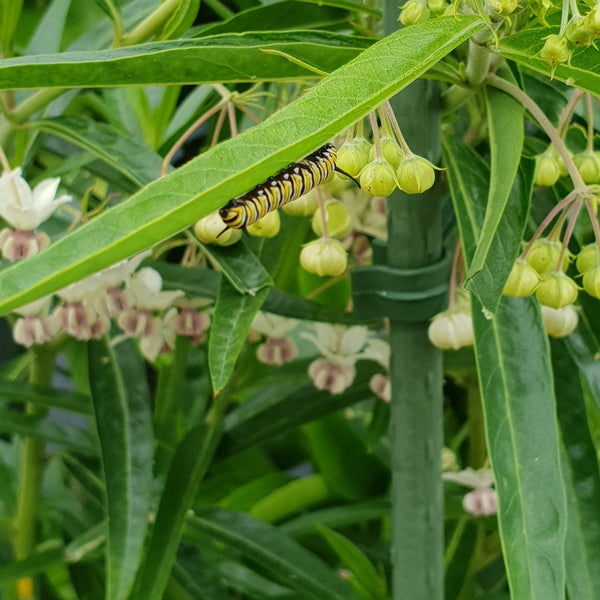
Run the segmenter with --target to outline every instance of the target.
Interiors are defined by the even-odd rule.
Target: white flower
[[[82,302],[93,299],[95,295],[102,286],[102,282],[97,274],[93,274],[64,288],[55,293],[61,298],[67,302]]]
[[[363,326],[356,326],[348,327],[341,325],[332,325],[324,323],[315,323],[314,328],[317,336],[309,333],[303,333],[302,337],[314,344],[321,354],[333,362],[339,364],[343,364],[354,365],[359,358],[364,358],[364,353],[360,353],[367,341],[368,335],[368,328]]]
[[[478,487],[464,496],[462,504],[465,511],[476,516],[489,516],[497,513],[498,503],[497,494],[495,490],[490,487]]]
[[[166,292],[161,291],[162,287],[162,279],[159,273],[154,269],[147,267],[137,272],[136,276],[129,279],[127,283],[127,287],[134,295],[136,307],[151,310],[163,310],[172,305],[176,299],[184,295],[183,290],[178,290]]]
[[[281,338],[269,337],[266,342],[258,346],[256,353],[258,359],[261,363],[271,365],[280,366],[286,363],[291,362],[298,356],[298,350],[294,342],[289,338],[283,337]]]
[[[115,287],[128,280],[129,278],[145,258],[151,255],[151,250],[147,250],[128,259],[119,262],[101,271],[98,275],[103,285],[107,288]]]
[[[355,375],[355,371],[354,364],[341,364],[332,362],[327,359],[317,359],[309,365],[308,373],[316,388],[320,390],[326,390],[335,395],[340,394],[348,388],[353,382]]]
[[[273,338],[283,338],[294,329],[296,328],[298,321],[294,319],[287,318],[270,313],[259,311],[255,316],[251,326],[253,330],[263,335]]]
[[[451,472],[442,473],[442,480],[457,483],[464,486],[473,488],[482,487],[488,487],[492,485],[494,481],[493,474],[490,468],[486,468],[475,470],[470,467],[457,473]]]
[[[17,230],[31,231],[51,216],[58,206],[69,201],[72,197],[65,195],[55,198],[56,192],[60,182],[59,178],[46,179],[39,183],[32,191],[28,184],[21,176],[21,168],[0,175],[0,216]]]
[[[150,332],[146,335],[140,338],[140,350],[142,354],[148,361],[153,362],[160,353],[170,352],[173,348],[175,343],[176,334],[172,326],[172,313],[177,309],[172,309],[166,313],[165,318],[154,317],[150,324]]]

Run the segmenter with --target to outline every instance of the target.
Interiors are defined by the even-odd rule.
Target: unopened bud
[[[397,180],[395,171],[391,165],[383,158],[377,158],[366,165],[360,173],[360,180],[361,188],[367,193],[373,196],[388,196],[394,191],[397,186]]]
[[[584,18],[583,25],[586,30],[596,39],[600,34],[600,5],[596,4]]]
[[[403,157],[401,148],[395,139],[389,136],[382,136],[379,140],[381,154],[389,164],[396,169],[398,168]],[[376,147],[372,145],[369,156],[369,160],[373,161],[376,157]]]
[[[585,271],[583,275],[583,287],[588,294],[596,298],[600,298],[600,267],[593,267]]]
[[[539,186],[544,187],[551,187],[557,182],[561,174],[560,166],[553,153],[547,152],[543,152],[545,153],[535,156],[535,164],[534,183]]]
[[[352,228],[352,221],[350,213],[344,204],[338,201],[330,201],[325,206],[325,211],[327,227],[329,236],[338,239],[342,239],[348,235]],[[313,215],[312,222],[312,228],[315,234],[319,236],[323,236],[323,224],[321,211],[317,210]]]
[[[309,216],[313,214],[318,207],[318,199],[316,189],[312,189],[303,196],[296,200],[288,203],[282,206],[282,209],[286,214],[294,216]]]
[[[427,160],[420,156],[412,155],[403,160],[397,170],[398,185],[401,190],[408,194],[419,194],[424,192],[432,187],[435,181],[435,174],[433,165]]]
[[[583,247],[577,255],[576,266],[579,273],[583,274],[591,268],[600,267],[600,252],[598,243],[594,242]]]
[[[600,164],[594,153],[584,152],[583,153],[577,154],[573,157],[574,162],[585,184],[590,184],[598,182],[600,179]]]
[[[542,238],[535,241],[527,255],[527,261],[540,275],[556,269],[562,248],[561,241]],[[569,264],[569,257],[567,252],[565,251],[562,262],[562,270],[565,272]]]
[[[569,22],[565,31],[565,35],[569,42],[576,47],[586,47],[592,44],[594,37],[591,32],[587,30],[584,24],[584,17],[575,17]]]
[[[578,323],[578,315],[577,311],[573,305],[567,305],[557,309],[546,306],[541,306],[541,311],[544,328],[548,335],[559,338],[567,336],[574,331]]]
[[[554,68],[560,64],[568,61],[571,56],[571,51],[568,45],[568,41],[564,37],[554,34],[548,36],[540,52],[540,58],[552,67]]]
[[[365,166],[369,161],[369,151],[365,151],[365,147],[360,143],[358,143],[354,140],[343,144],[339,149],[337,153],[337,166],[344,171],[354,177],[357,177]],[[370,146],[367,141],[367,147]]]
[[[305,245],[300,254],[300,260],[302,267],[307,271],[322,276],[339,276],[345,272],[347,265],[347,255],[342,243],[334,239],[319,239]]]
[[[408,0],[401,8],[401,13],[398,20],[406,27],[426,21],[430,16],[430,12],[426,4],[420,0]]]
[[[536,298],[541,305],[549,306],[556,309],[571,304],[576,300],[578,293],[578,288],[575,282],[563,272],[551,272],[544,274],[536,290]]]
[[[465,312],[446,311],[435,316],[428,328],[428,337],[432,344],[438,348],[446,350],[450,349],[457,350],[463,347],[473,345],[473,331],[471,315]]]
[[[261,218],[251,225],[246,228],[249,234],[256,237],[271,238],[275,236],[279,232],[280,226],[280,218],[278,213],[276,210],[266,214],[265,216]]]
[[[533,294],[540,280],[538,272],[528,263],[522,260],[517,260],[511,271],[504,287],[503,294],[507,296],[516,297],[525,297]]]
[[[223,246],[229,246],[237,242],[241,237],[242,231],[238,229],[231,229],[226,227],[218,212],[214,212],[197,221],[194,226],[194,233],[202,243],[209,244],[213,244]]]

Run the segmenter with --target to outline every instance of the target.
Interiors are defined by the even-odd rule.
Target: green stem
[[[130,32],[122,36],[120,46],[129,46],[141,43],[153,36],[156,32],[179,6],[181,0],[165,0],[145,19]]]
[[[478,382],[475,376],[471,376],[466,379],[467,405],[469,428],[469,451],[468,458],[469,466],[475,469],[483,468],[486,458],[486,447],[484,423],[483,412],[481,404],[481,399]]]
[[[441,474],[441,456],[443,436],[442,352],[431,344],[427,338],[428,320],[406,322],[390,318],[390,370],[392,391],[390,425],[392,487],[392,538],[393,600],[413,599],[442,600],[444,596],[443,543],[443,500]],[[388,200],[388,264],[395,268],[416,269],[438,262],[442,255],[441,199],[439,189],[435,187],[418,197],[406,195],[397,189]],[[399,123],[411,151],[435,163],[439,160],[441,127],[439,87],[436,82],[417,80],[390,102],[396,115],[411,115]],[[397,2],[385,0],[384,33],[389,33],[397,27]]]
[[[186,336],[177,336],[172,361],[168,366],[161,367],[159,371],[157,390],[155,398],[154,425],[156,439],[159,444],[156,457],[156,469],[158,473],[165,472],[170,462],[171,452],[176,443],[176,423],[174,418],[177,413],[177,405],[180,397],[183,384],[185,380],[189,354],[192,347],[190,338]]]
[[[31,554],[35,546],[35,524],[43,472],[44,442],[38,439],[27,437],[22,442],[19,473],[17,507],[14,522],[14,552],[17,560],[24,559]],[[34,359],[31,364],[30,383],[36,386],[47,387],[51,386],[56,353],[52,350],[41,345],[34,350]],[[45,411],[35,407],[31,404],[26,404],[26,412],[30,415],[44,415]]]
[[[486,79],[487,83],[497,88],[514,97],[536,120],[550,139],[556,150],[561,156],[576,190],[582,190],[587,188],[587,187],[577,169],[569,152],[560,136],[547,117],[534,101],[524,92],[519,88],[506,80],[495,75],[490,74]]]
[[[64,93],[67,90],[51,88],[39,91],[22,102],[11,112],[6,115],[10,121],[17,124],[21,124],[28,120],[32,115],[48,106],[52,102]]]

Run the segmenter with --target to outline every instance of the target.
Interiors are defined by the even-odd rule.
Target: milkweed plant
[[[216,600],[288,598],[314,600],[592,600],[600,598],[600,231],[598,205],[600,194],[600,5],[593,0],[407,0],[403,5],[375,0],[80,0],[0,0],[0,423],[0,598],[7,600]],[[415,431],[396,411],[409,406],[417,418],[426,405],[439,415],[440,431]],[[397,246],[426,248],[427,259],[398,264],[391,258]],[[424,349],[430,359],[417,362],[408,385],[400,368]],[[407,533],[415,523],[432,534],[420,540]],[[419,101],[403,101],[416,90],[428,90]],[[427,264],[442,274],[433,285]],[[432,364],[443,355],[443,378]]]

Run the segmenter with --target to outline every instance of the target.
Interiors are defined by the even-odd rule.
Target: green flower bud
[[[239,229],[229,229],[225,230],[225,225],[218,212],[214,212],[197,221],[194,226],[194,232],[197,237],[202,243],[223,246],[229,246],[239,241],[243,232]]]
[[[310,216],[318,209],[318,198],[315,188],[298,199],[282,206],[281,208],[286,214],[294,216]]]
[[[583,287],[586,292],[591,296],[596,298],[600,298],[600,267],[593,267],[585,271],[583,275]]]
[[[443,15],[447,7],[449,6],[445,0],[427,0],[427,7],[429,8],[431,16],[435,17]]]
[[[549,65],[554,68],[559,64],[567,62],[571,56],[571,51],[565,38],[554,34],[547,37],[543,46],[540,52],[540,57]]]
[[[352,223],[351,214],[344,204],[338,201],[331,201],[326,204],[325,209],[328,232],[329,236],[337,239],[341,239],[347,236],[350,232],[352,228]],[[323,227],[321,211],[317,210],[313,215],[312,222],[312,228],[315,234],[319,236],[323,236]]]
[[[600,5],[596,4],[584,18],[583,25],[586,30],[596,39],[600,34]]]
[[[487,4],[488,4],[491,9],[499,15],[503,15],[504,16],[512,14],[516,9],[518,5],[518,0],[488,0]]]
[[[266,214],[266,215],[247,227],[247,230],[249,234],[256,237],[271,238],[278,234],[280,227],[280,218],[278,213],[276,210]]]
[[[600,267],[593,267],[585,271],[583,275],[583,287],[586,292],[591,296],[596,298],[600,298]]]
[[[551,187],[557,182],[561,174],[560,166],[553,153],[547,152],[543,152],[545,153],[535,156],[535,164],[534,183],[539,186],[544,187]]]
[[[435,181],[435,174],[433,165],[428,161],[420,156],[412,155],[403,160],[397,170],[398,185],[401,190],[408,194],[417,194],[422,193],[432,187]]]
[[[579,273],[583,274],[590,269],[600,267],[600,253],[598,244],[594,242],[583,247],[577,255],[576,266]]]
[[[337,153],[337,166],[341,169],[356,178],[360,172],[369,161],[369,153],[362,150],[365,147],[352,141],[342,144]]]
[[[573,332],[577,326],[578,322],[578,315],[577,311],[573,305],[567,305],[557,309],[546,306],[541,306],[541,311],[544,328],[547,334],[553,337],[565,337]]]
[[[569,42],[576,47],[587,47],[593,43],[593,36],[584,26],[584,17],[576,17],[569,22],[565,31],[565,35]]]
[[[405,26],[414,25],[426,21],[430,16],[430,12],[425,3],[420,0],[408,0],[401,8],[401,13],[398,20]]]
[[[382,136],[379,141],[382,156],[391,165],[396,169],[397,169],[401,162],[403,157],[401,149],[395,139],[388,136]],[[373,144],[370,151],[369,156],[370,161],[374,160],[376,156],[376,148]]]
[[[552,272],[544,274],[536,290],[536,298],[540,304],[557,309],[572,303],[576,300],[578,293],[578,288],[576,283],[564,273],[560,272]]]
[[[573,159],[576,166],[582,178],[586,184],[597,183],[600,179],[600,164],[597,159],[597,157],[592,153],[584,152],[574,156]]]
[[[528,253],[526,260],[540,275],[556,269],[562,247],[562,243],[557,240],[550,240],[543,238],[536,240]],[[569,257],[566,251],[563,257],[562,271],[566,271],[569,264]]]
[[[505,284],[503,292],[504,295],[514,297],[524,297],[533,294],[540,280],[539,274],[530,264],[523,260],[517,260],[513,267]]]
[[[397,186],[397,181],[394,168],[383,158],[379,158],[372,161],[365,166],[360,174],[360,180],[361,188],[367,193],[373,196],[389,196]]]
[[[322,276],[339,276],[345,272],[347,265],[347,255],[342,243],[334,239],[319,239],[305,245],[302,249],[300,255],[300,262],[302,266],[306,271]]]
[[[361,135],[357,135],[352,139],[352,143],[358,147],[362,153],[368,156],[370,152],[372,146],[371,142]]]
[[[560,174],[561,177],[565,177],[568,175],[568,171],[561,155],[553,148],[552,150],[552,154],[554,158],[559,166],[559,170]]]
[[[471,315],[466,312],[449,310],[438,314],[433,319],[428,329],[428,335],[429,339],[433,345],[441,349],[447,350],[451,349],[456,350],[473,344],[473,331]]]

